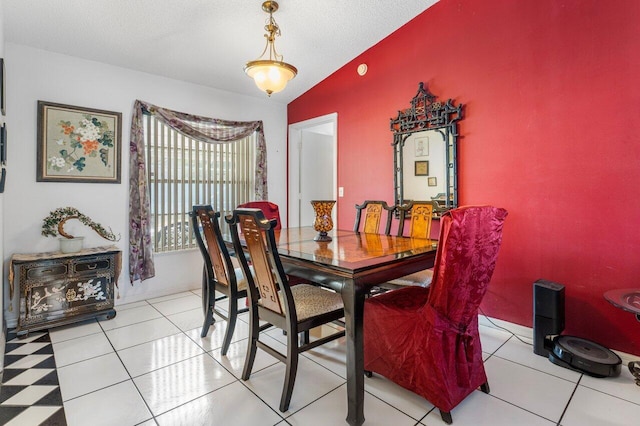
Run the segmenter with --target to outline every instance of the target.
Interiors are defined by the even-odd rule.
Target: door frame
[[[300,226],[299,221],[299,209],[298,205],[299,195],[299,186],[300,158],[297,156],[299,152],[298,145],[302,143],[302,135],[304,131],[323,125],[329,124],[332,129],[333,163],[332,184],[333,199],[337,201],[337,126],[338,114],[335,112],[321,116],[290,124],[288,131],[288,145],[287,149],[288,155],[287,161],[288,165],[287,180],[288,178],[287,193],[287,226]],[[338,202],[332,212],[334,224],[334,229],[338,229],[337,216]],[[290,220],[295,217],[294,221]]]

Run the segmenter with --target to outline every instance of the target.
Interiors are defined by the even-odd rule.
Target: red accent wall
[[[566,333],[586,338],[616,349],[640,355],[640,324],[633,315],[611,306],[602,296],[606,289],[640,287],[640,24],[640,1],[577,0],[442,0],[289,104],[288,121],[293,123],[333,112],[338,112],[338,185],[345,188],[345,196],[338,201],[339,222],[348,229],[355,218],[354,205],[366,199],[393,200],[393,166],[389,119],[408,106],[421,80],[441,99],[451,98],[465,105],[465,118],[460,122],[459,161],[459,204],[492,204],[509,209],[503,243],[494,277],[481,307],[487,315],[531,327],[532,323],[532,283],[540,277],[566,285]],[[365,62],[370,70],[363,78],[357,75],[356,66]]]

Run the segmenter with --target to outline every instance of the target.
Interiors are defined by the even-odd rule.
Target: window
[[[231,212],[239,204],[253,199],[255,179],[256,147],[256,134],[234,142],[215,144],[202,142],[191,138],[167,126],[152,116],[145,114],[143,125],[149,194],[152,236],[154,252],[167,252],[197,247],[189,216],[192,206],[196,204],[211,204],[223,217]]]

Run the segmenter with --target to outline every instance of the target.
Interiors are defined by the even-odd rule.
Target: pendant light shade
[[[286,87],[287,83],[297,75],[297,70],[293,65],[283,62],[283,56],[278,54],[275,48],[275,37],[280,35],[280,30],[277,24],[273,18],[273,14],[278,8],[278,3],[274,1],[265,1],[262,6],[263,10],[270,15],[265,26],[267,43],[263,52],[257,60],[251,61],[245,65],[244,70],[249,77],[253,78],[258,88],[263,91],[269,96],[273,93],[280,92]],[[266,56],[268,51],[268,60]]]

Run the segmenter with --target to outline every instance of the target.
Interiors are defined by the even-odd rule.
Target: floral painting
[[[37,181],[112,183],[120,183],[121,175],[120,167],[121,155],[121,113],[51,103],[38,101],[38,160]]]

